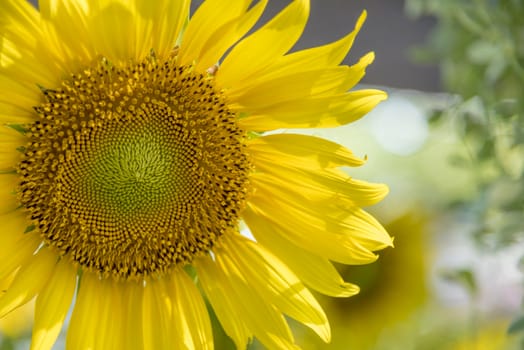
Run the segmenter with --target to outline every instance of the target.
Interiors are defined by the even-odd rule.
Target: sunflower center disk
[[[196,190],[186,194],[186,198],[181,198],[191,185],[189,179],[192,175],[186,170],[195,165],[195,159],[184,155],[184,151],[191,152],[191,148],[184,150],[187,140],[176,125],[176,117],[168,107],[153,104],[154,108],[139,109],[132,117],[133,121],[107,123],[80,143],[90,144],[90,152],[85,152],[76,145],[71,170],[72,178],[68,179],[78,187],[84,189],[97,208],[103,208],[105,213],[112,213],[112,220],[132,220],[136,217],[154,214],[170,203],[170,199],[188,200],[199,195]],[[78,201],[78,197],[70,197],[71,202]]]
[[[195,256],[209,251],[220,236],[237,224],[249,188],[248,177],[251,166],[244,147],[244,132],[237,127],[235,114],[228,110],[219,91],[214,87],[212,77],[194,72],[190,66],[177,66],[175,56],[161,62],[151,58],[134,65],[115,67],[104,60],[63,82],[59,90],[45,90],[45,102],[36,108],[40,119],[28,127],[29,141],[18,169],[22,179],[19,186],[20,199],[46,243],[84,269],[120,279],[140,279],[147,275],[161,275],[176,265],[190,263]]]

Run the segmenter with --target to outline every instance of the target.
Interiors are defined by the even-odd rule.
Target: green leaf
[[[508,328],[507,333],[509,334],[513,334],[524,331],[524,315],[522,315],[513,320]]]
[[[27,133],[28,129],[24,125],[20,124],[7,124],[7,126],[16,131],[24,135]]]
[[[457,269],[459,270],[442,271],[441,276],[447,281],[456,283],[462,286],[467,290],[470,295],[475,295],[477,291],[477,287],[475,279],[472,271],[468,269]]]

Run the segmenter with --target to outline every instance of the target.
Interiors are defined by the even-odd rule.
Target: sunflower
[[[281,129],[331,127],[357,120],[386,97],[381,90],[348,91],[357,83],[374,57],[370,52],[352,66],[340,66],[365,18],[364,12],[352,33],[326,46],[288,53],[303,31],[309,12],[308,0],[295,0],[256,31],[249,33],[264,11],[268,0],[206,0],[189,19],[190,1],[148,0],[40,0],[38,11],[24,0],[2,0],[0,7],[0,133],[0,215],[0,281],[9,281],[0,298],[0,318],[36,297],[31,349],[50,349],[72,308],[66,341],[67,349],[152,349],[213,348],[212,330],[207,305],[211,306],[224,329],[240,350],[255,337],[267,347],[288,349],[296,346],[284,314],[304,324],[328,343],[331,334],[326,316],[307,287],[337,298],[356,294],[359,287],[343,281],[329,261],[351,264],[366,264],[378,258],[374,252],[391,244],[391,238],[374,218],[361,209],[384,198],[388,187],[355,180],[340,169],[365,163],[342,146],[317,137],[276,131]]]

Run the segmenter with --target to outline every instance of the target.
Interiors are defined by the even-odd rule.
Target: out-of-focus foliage
[[[464,207],[473,215],[473,221],[478,225],[476,231],[479,242],[496,247],[512,244],[524,237],[524,2],[520,0],[407,0],[407,12],[415,16],[430,15],[437,17],[438,25],[429,42],[428,46],[416,52],[418,59],[439,63],[445,88],[459,97],[459,101],[449,109],[436,111],[434,121],[438,123],[444,119],[452,119],[469,152],[468,157],[456,157],[452,161],[473,173],[479,194],[473,202],[464,203]],[[511,326],[512,331],[524,330],[524,318]]]
[[[467,168],[474,172],[480,195],[470,208],[474,214],[478,215],[479,233],[491,235],[480,235],[484,242],[510,244],[524,234],[524,20],[524,2],[519,0],[407,0],[407,11],[414,15],[435,15],[439,22],[427,47],[416,52],[418,59],[437,61],[442,69],[443,82],[446,88],[460,97],[460,101],[449,109],[437,111],[434,121],[444,118],[453,118],[469,152],[469,157],[458,157],[452,160],[457,164]]]

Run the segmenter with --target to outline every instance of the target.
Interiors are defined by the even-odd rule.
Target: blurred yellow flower
[[[264,132],[285,128],[335,127],[358,119],[386,97],[381,90],[348,91],[358,82],[373,59],[372,52],[351,67],[340,66],[364,20],[364,13],[352,33],[329,45],[287,54],[302,33],[309,13],[309,0],[295,0],[254,33],[246,35],[262,14],[267,2],[206,0],[186,25],[190,1],[40,0],[38,12],[24,0],[3,0],[0,6],[1,46],[0,57],[1,183],[0,281],[16,272],[16,276],[0,299],[0,317],[36,297],[32,349],[49,349],[55,341],[77,292],[66,340],[68,349],[150,349],[213,348],[211,324],[201,290],[237,347],[242,349],[254,336],[269,348],[294,348],[294,341],[284,314],[310,327],[325,341],[330,341],[330,328],[324,312],[305,285],[331,296],[352,296],[359,288],[342,280],[329,260],[353,265],[375,261],[375,251],[391,245],[391,239],[381,225],[361,208],[383,199],[388,187],[354,180],[338,168],[365,163],[342,146],[320,138],[295,134]],[[240,235],[241,223],[245,223],[256,240]]]
[[[486,323],[479,325],[480,327],[472,332],[471,329],[458,340],[448,347],[449,350],[469,350],[471,349],[480,350],[507,349],[505,350],[516,349],[521,349],[522,345],[518,341],[517,337],[509,337],[507,331],[510,320],[501,320],[493,319]]]

